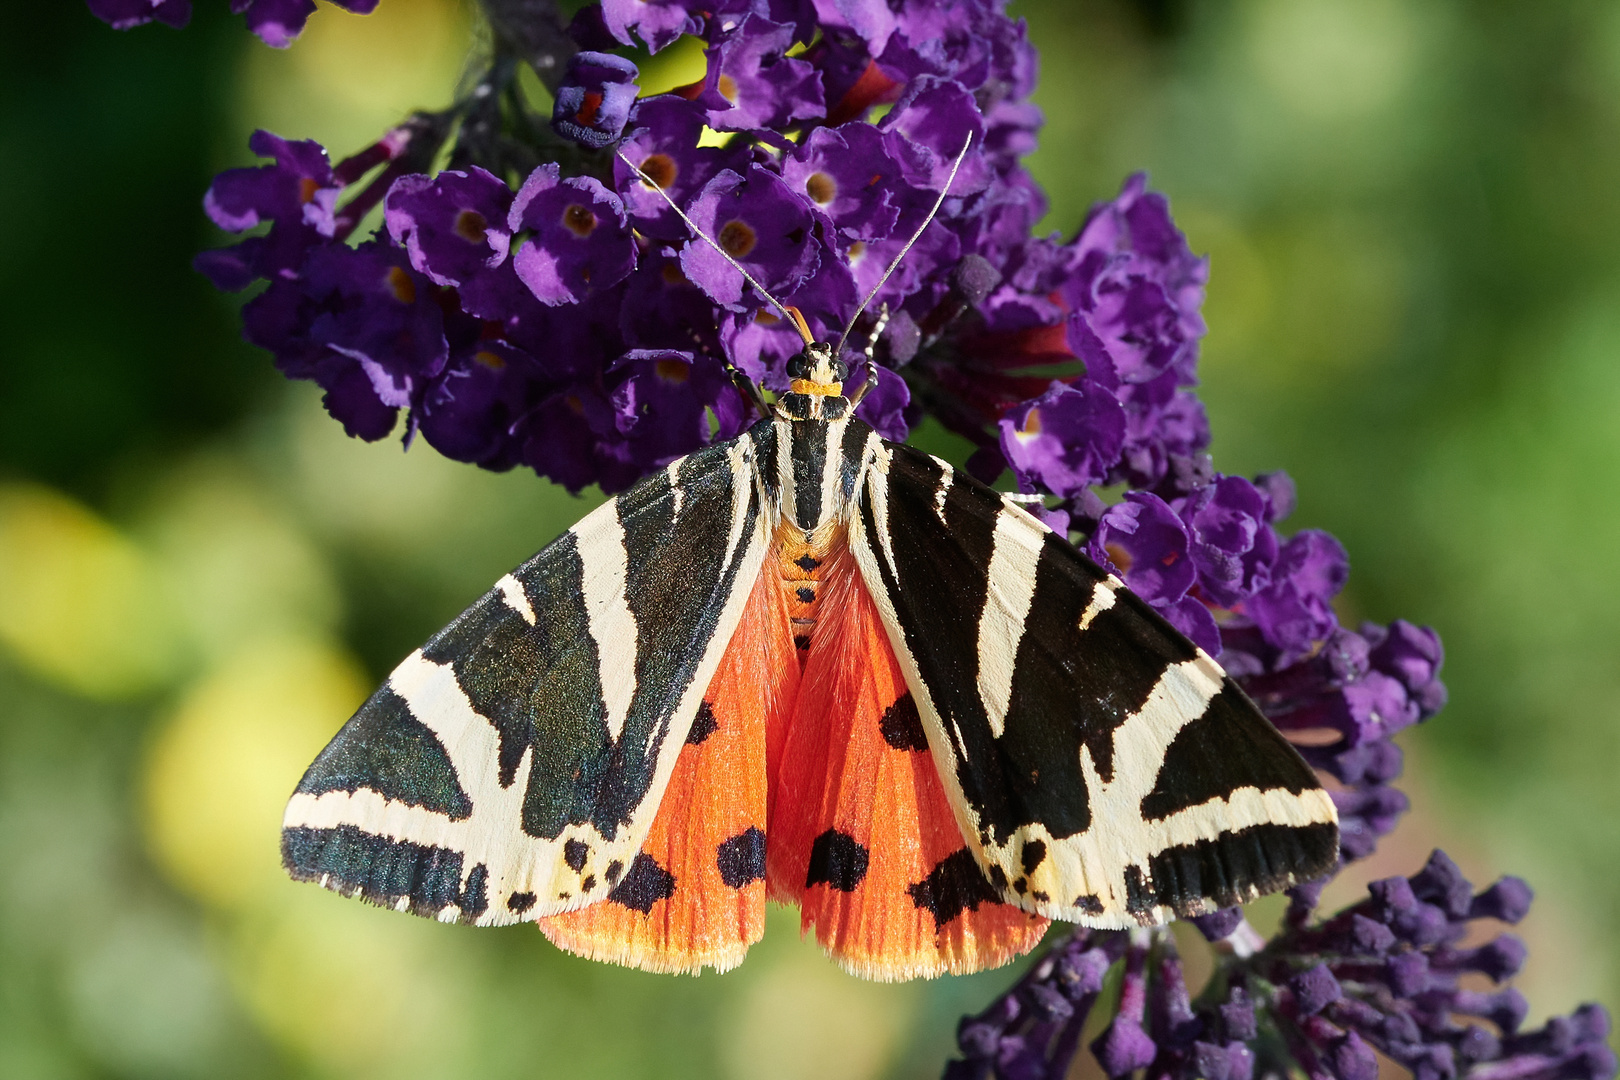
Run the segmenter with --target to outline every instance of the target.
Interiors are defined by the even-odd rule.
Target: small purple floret
[[[591,177],[559,178],[559,167],[550,163],[533,171],[513,200],[506,223],[513,234],[528,231],[529,237],[512,258],[518,276],[536,298],[549,305],[571,304],[621,281],[635,265],[637,252],[620,198]]]
[[[191,16],[191,0],[87,0],[88,6],[93,14],[116,29],[123,30],[155,21],[174,28],[183,28],[188,24]]]
[[[552,125],[562,136],[594,149],[609,146],[619,139],[638,94],[636,82],[639,72],[635,64],[611,53],[583,51],[570,58],[566,77],[555,93]]]

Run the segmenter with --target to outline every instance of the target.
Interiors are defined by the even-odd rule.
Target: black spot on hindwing
[[[824,883],[843,892],[853,892],[865,877],[869,867],[870,853],[851,836],[835,829],[829,829],[814,839],[809,860],[806,887]]]
[[[719,726],[710,703],[705,699],[700,704],[686,740],[686,744],[695,746],[702,745],[707,739]]]
[[[637,855],[629,871],[620,883],[609,892],[608,899],[625,907],[648,914],[656,903],[673,895],[675,886],[675,877],[650,856],[643,853]]]
[[[904,751],[924,751],[928,749],[926,736],[917,706],[912,694],[907,690],[885,711],[879,725],[884,740],[893,749]]]
[[[907,891],[916,907],[930,911],[934,915],[937,931],[967,910],[976,910],[980,904],[999,902],[999,895],[986,878],[970,851],[964,847],[938,863],[923,881],[908,886]]]
[[[764,879],[766,862],[766,834],[759,829],[751,826],[743,832],[720,843],[717,848],[717,867],[723,882],[730,888],[739,889],[753,881]]]

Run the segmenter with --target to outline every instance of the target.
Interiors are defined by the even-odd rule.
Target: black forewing
[[[884,442],[866,475],[856,513],[857,558],[913,684],[948,791],[952,789],[967,839],[1008,899],[1050,915],[1101,924],[1157,920],[1316,876],[1332,866],[1334,811],[1311,770],[1225,674],[1153,610],[1067,542],[992,490],[915,449]],[[1012,656],[1012,680],[1003,713],[987,700],[981,668],[996,649]],[[991,580],[999,528],[1033,553],[1001,580]],[[1000,638],[985,610],[1011,596],[1027,600],[1027,612],[1011,634]],[[1190,873],[1192,850],[1204,873]]]
[[[467,881],[450,890],[446,868],[476,869],[492,902],[480,906],[478,921],[510,921],[577,907],[586,894],[605,891],[610,863],[630,864],[647,829],[706,682],[714,670],[763,558],[766,511],[753,460],[772,438],[768,423],[735,440],[695,453],[610,501],[514,571],[398,668],[321,754],[289,804],[282,852],[292,875],[430,915],[447,895],[466,896]],[[379,890],[378,882],[427,882],[400,894]],[[387,873],[367,864],[372,858],[388,860]]]

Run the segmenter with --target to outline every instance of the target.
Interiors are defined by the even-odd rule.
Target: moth
[[[558,946],[581,955],[664,973],[734,967],[762,933],[767,899],[799,907],[803,926],[846,971],[884,980],[983,970],[1029,951],[1054,919],[1103,928],[1151,925],[1228,906],[1327,873],[1339,858],[1335,807],[1311,770],[1214,660],[1024,507],[937,458],[882,438],[855,415],[842,348],[815,341],[799,313],[786,306],[806,345],[787,367],[792,383],[751,430],[674,462],[598,508],[512,573],[397,667],[312,764],[287,806],[280,846],[290,875],[378,904],[447,922],[498,925],[531,920]]]

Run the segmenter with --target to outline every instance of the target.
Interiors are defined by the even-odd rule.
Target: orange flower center
[[[573,234],[582,239],[588,237],[594,230],[597,224],[597,218],[590,209],[580,204],[574,203],[567,206],[562,215],[562,224]]]
[[[728,254],[737,259],[745,258],[754,250],[758,239],[757,234],[751,226],[739,220],[728,221],[720,230],[717,239],[720,246]]]
[[[476,211],[469,209],[464,209],[456,215],[453,227],[454,233],[470,243],[481,243],[486,239],[487,222],[484,216]]]

